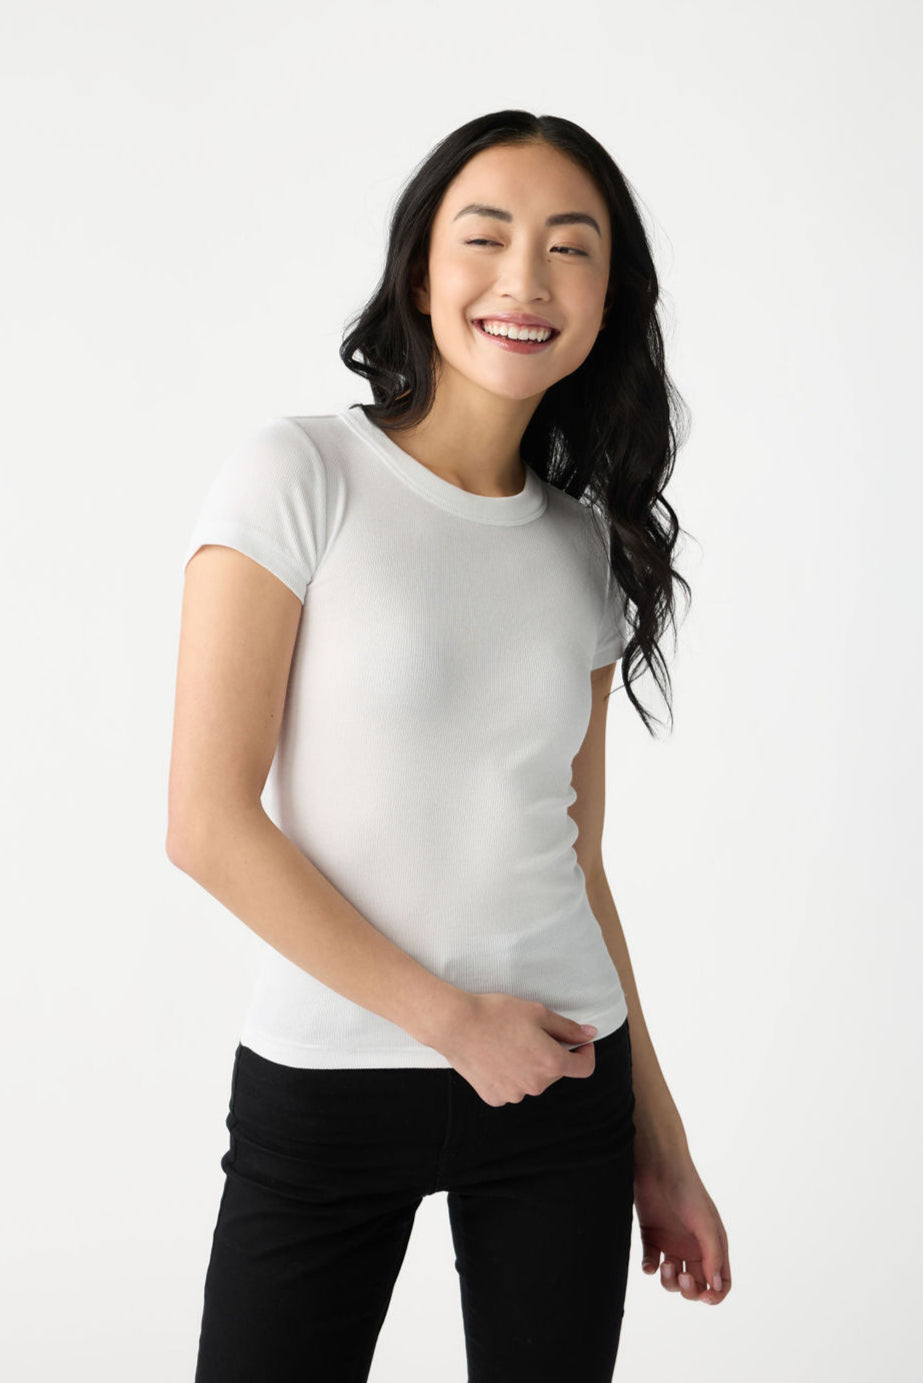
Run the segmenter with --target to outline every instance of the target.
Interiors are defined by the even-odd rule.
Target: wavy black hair
[[[411,291],[428,265],[431,224],[449,184],[475,154],[491,146],[544,142],[567,155],[590,175],[609,209],[612,248],[604,325],[584,363],[545,392],[521,439],[520,456],[542,479],[593,507],[606,532],[611,570],[626,601],[628,640],[622,659],[622,683],[650,734],[652,718],[632,690],[636,672],[649,668],[672,716],[670,673],[657,643],[670,623],[676,636],[675,587],[680,586],[691,600],[689,585],[671,564],[681,527],[664,494],[678,450],[688,434],[688,410],[665,369],[663,336],[657,315],[659,285],[648,241],[629,184],[606,149],[580,126],[564,118],[505,109],[473,119],[446,136],[419,165],[402,190],[391,218],[385,268],[374,294],[348,328],[338,353],[345,366],[369,382],[375,403],[360,405],[370,421],[398,430],[414,426],[431,411],[436,389],[436,350],[429,317],[416,308]]]

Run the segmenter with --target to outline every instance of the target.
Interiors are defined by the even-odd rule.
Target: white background
[[[184,1383],[193,1376],[204,1274],[218,1202],[232,1057],[260,942],[165,856],[167,783],[184,546],[211,474],[244,432],[278,414],[331,413],[372,395],[337,359],[342,333],[379,281],[389,213],[404,182],[438,139],[471,117],[510,106],[569,116],[602,140],[638,193],[661,279],[669,368],[694,416],[668,495],[688,535],[680,564],[694,591],[672,663],[676,728],[652,740],[622,693],[610,701],[606,859],[650,1030],[700,1172],[728,1227],[734,1289],[719,1309],[690,1304],[643,1274],[636,1227],[617,1379],[765,1383],[907,1377],[917,1356],[921,932],[918,896],[920,416],[920,10],[907,3],[492,4],[486,7],[208,3],[28,5],[7,0],[0,25],[2,146],[3,899],[3,1373],[12,1380]],[[444,1195],[424,1199],[373,1363],[372,1381],[466,1378],[459,1296]],[[658,717],[665,712],[649,678],[642,693]]]

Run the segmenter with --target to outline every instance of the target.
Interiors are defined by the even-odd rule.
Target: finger
[[[686,1258],[684,1271],[680,1273],[678,1279],[682,1293],[688,1300],[701,1300],[708,1289],[702,1261],[701,1259],[690,1259]]]
[[[711,1295],[707,1299],[716,1299],[720,1296],[724,1283],[724,1266],[726,1255],[726,1242],[720,1218],[716,1213],[707,1225],[698,1228],[697,1241],[702,1251],[701,1257],[688,1266],[688,1270],[693,1274],[700,1294],[707,1292]]]
[[[722,1282],[722,1291],[725,1295],[730,1290],[732,1281],[732,1274],[730,1265],[728,1245],[726,1235],[722,1229],[723,1257],[723,1262],[720,1270]]]
[[[731,1280],[726,1267],[715,1273],[713,1282],[708,1286],[699,1299],[710,1304],[717,1304],[725,1299],[731,1288]]]
[[[722,1227],[719,1231],[718,1240],[709,1246],[703,1257],[703,1266],[709,1286],[708,1294],[706,1299],[716,1302],[723,1299],[730,1287],[731,1280],[727,1241]]]
[[[695,1272],[695,1260],[685,1260],[685,1269],[681,1266],[677,1274],[677,1282],[682,1296],[688,1300],[697,1300],[700,1290],[697,1284]],[[702,1287],[704,1288],[704,1277],[702,1277]],[[701,1263],[699,1262],[699,1270],[701,1273]]]
[[[711,1273],[711,1282],[707,1286],[706,1290],[700,1299],[711,1304],[716,1304],[724,1300],[731,1288],[730,1270],[726,1259]]]
[[[660,1262],[660,1251],[654,1242],[645,1238],[642,1231],[642,1270],[646,1273],[652,1274],[657,1272]]]
[[[722,1260],[716,1259],[714,1268],[707,1271],[706,1299],[713,1302],[722,1300],[730,1286],[730,1279],[725,1265]]]
[[[664,1255],[664,1260],[661,1266],[661,1282],[663,1287],[670,1292],[679,1292],[678,1276],[682,1269],[682,1260],[672,1256]]]

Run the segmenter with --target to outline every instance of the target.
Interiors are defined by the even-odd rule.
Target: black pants
[[[453,1068],[301,1069],[272,1062],[241,1045],[236,1049],[227,1122],[231,1143],[221,1162],[225,1177],[206,1280],[195,1383],[365,1383],[422,1196],[446,1191],[460,1287],[469,1383],[609,1383],[613,1374],[623,1317],[633,1213],[634,1135],[630,1037],[627,1022],[595,1045],[595,1071],[588,1078],[562,1077],[540,1094],[498,1107],[488,1106]]]

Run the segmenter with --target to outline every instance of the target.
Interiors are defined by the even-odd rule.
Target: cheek
[[[468,323],[462,306],[443,302],[431,313],[431,328],[435,344],[442,355],[448,358],[460,358],[461,353],[465,351],[471,329]]]
[[[431,294],[430,309],[434,334],[440,333],[456,337],[468,330],[467,311],[477,300],[477,286],[471,284],[468,276],[449,269],[440,276],[438,291]]]
[[[605,304],[605,285],[594,283],[588,284],[575,302],[573,320],[580,323],[578,334],[588,349],[595,340],[599,327],[602,323]]]
[[[471,262],[463,262],[451,256],[446,256],[433,263],[430,273],[430,280],[434,302],[440,303],[447,312],[456,312],[476,299],[477,294],[483,290],[483,276]]]
[[[597,316],[601,316],[605,302],[606,288],[606,278],[594,276],[592,278],[588,276],[581,285],[581,290],[577,296],[577,305],[582,316],[591,319]]]
[[[569,332],[566,340],[562,337],[557,344],[557,351],[554,362],[561,376],[570,374],[577,370],[589,356],[598,338],[597,328],[589,323]]]

